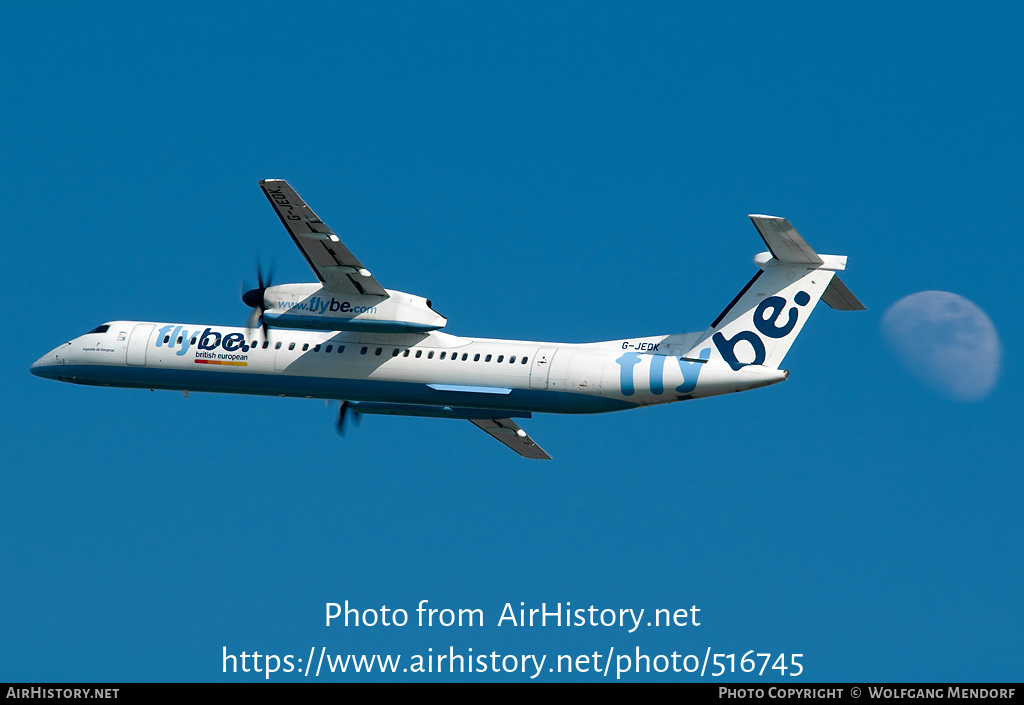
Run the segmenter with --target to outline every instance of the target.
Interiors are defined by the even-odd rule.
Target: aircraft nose
[[[51,364],[52,356],[46,355],[37,360],[31,365],[30,370],[31,373],[37,376],[44,377],[48,376],[45,371],[47,366]]]
[[[66,365],[61,350],[68,345],[66,344],[58,348],[53,350],[36,360],[30,367],[30,372],[35,375],[40,377],[53,379],[58,377],[58,372]]]

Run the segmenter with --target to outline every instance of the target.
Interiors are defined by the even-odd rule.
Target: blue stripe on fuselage
[[[596,413],[635,408],[638,404],[621,400],[567,392],[524,389],[512,389],[508,395],[462,391],[447,391],[432,389],[425,383],[399,382],[296,375],[268,374],[212,370],[189,370],[76,364],[32,369],[38,375],[88,385],[180,390],[336,399],[393,403],[411,403],[559,413]]]

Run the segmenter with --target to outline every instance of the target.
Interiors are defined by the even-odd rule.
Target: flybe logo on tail
[[[712,339],[723,359],[735,372],[747,365],[762,365],[766,359],[766,349],[761,337],[752,331],[745,330],[728,339],[720,332],[715,333]],[[790,334],[797,325],[800,313],[796,306],[786,309],[788,301],[780,296],[772,296],[763,300],[754,311],[753,318],[754,328],[767,338],[780,339]],[[754,360],[750,362],[740,362],[735,353],[735,346],[741,342],[747,342],[754,350]],[[794,297],[794,301],[799,308],[805,306],[811,301],[808,292],[800,291]],[[787,315],[785,322],[779,324],[779,319],[784,310]]]

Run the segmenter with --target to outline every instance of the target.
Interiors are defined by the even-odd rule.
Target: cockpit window
[[[108,323],[104,325],[101,325],[88,332],[87,334],[97,334],[106,333],[110,327]]]

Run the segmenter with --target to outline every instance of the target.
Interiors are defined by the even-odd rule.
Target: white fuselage
[[[56,348],[32,365],[34,375],[91,385],[304,397],[438,408],[505,410],[512,412],[598,413],[751,389],[784,380],[787,372],[751,364],[736,372],[720,360],[686,356],[697,341],[698,333],[579,344],[464,338],[437,331],[418,333],[381,333],[271,329],[267,340],[260,330],[190,324],[114,321]]]

